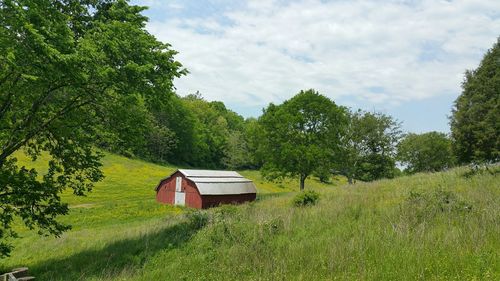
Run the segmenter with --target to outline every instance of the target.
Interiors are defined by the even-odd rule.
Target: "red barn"
[[[175,205],[181,205],[200,209],[215,206],[222,204],[241,203],[255,200],[256,196],[256,190],[255,186],[251,180],[245,178],[237,172],[233,171],[195,170],[180,169],[168,177],[160,181],[156,189],[156,198],[158,202]]]

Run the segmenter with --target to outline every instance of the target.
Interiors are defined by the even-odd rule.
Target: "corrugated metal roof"
[[[238,173],[234,171],[209,170],[199,170],[183,169],[179,169],[179,171],[187,177],[208,177],[212,178],[225,177],[230,177],[243,178],[243,176]]]
[[[201,195],[218,195],[237,194],[241,194],[256,193],[256,189],[253,183],[251,182],[237,182],[239,183],[231,182],[223,182],[213,183],[197,182],[196,185]]]
[[[237,172],[233,171],[207,170],[199,170],[179,169],[178,171],[182,173],[188,179],[195,183],[201,195],[216,195],[239,194],[257,193],[257,191],[255,186],[251,180],[245,178]]]
[[[215,183],[219,182],[224,183],[228,183],[247,182],[253,182],[250,180],[242,177],[240,178],[226,177],[222,178],[222,177],[217,178],[201,177],[186,177],[188,178],[192,181],[196,183]]]

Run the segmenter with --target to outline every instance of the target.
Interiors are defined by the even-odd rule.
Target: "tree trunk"
[[[307,176],[308,175],[301,174],[300,177],[300,191],[303,191],[305,186],[305,180]]]

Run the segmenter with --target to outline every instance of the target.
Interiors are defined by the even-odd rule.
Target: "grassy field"
[[[347,186],[341,180],[325,186],[313,179],[306,182],[306,188],[317,190],[321,195],[319,205],[302,208],[292,206],[291,202],[296,190],[296,181],[276,184],[263,181],[256,171],[242,171],[244,175],[254,180],[259,190],[259,201],[241,206],[225,206],[199,212],[157,204],[154,198],[154,188],[159,180],[174,171],[174,167],[165,167],[108,154],[104,160],[105,178],[88,197],[80,198],[67,194],[63,198],[71,205],[71,214],[61,219],[74,225],[74,229],[59,238],[41,237],[21,229],[21,239],[16,240],[12,257],[0,261],[0,270],[27,265],[38,280],[500,280],[500,175],[487,173],[466,177],[464,167],[443,173],[425,174]]]

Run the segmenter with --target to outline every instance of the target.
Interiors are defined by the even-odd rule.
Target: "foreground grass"
[[[111,281],[121,277],[125,280],[500,280],[500,190],[498,176],[486,174],[464,179],[462,170],[455,170],[447,173],[437,174],[422,174],[410,177],[321,191],[322,199],[318,205],[310,208],[298,208],[290,206],[291,194],[239,207],[226,207],[210,211],[211,222],[182,247],[162,250],[154,255],[131,278],[112,276]],[[409,194],[436,194],[434,190],[456,195],[456,205],[451,201],[443,204],[458,208],[443,209],[435,208],[433,201],[422,200],[416,203]]]
[[[444,173],[426,174],[351,186],[325,186],[312,179],[307,187],[320,191],[321,199],[318,205],[305,208],[292,207],[294,182],[275,184],[264,182],[254,170],[241,172],[246,176],[253,179],[262,194],[280,192],[280,196],[261,196],[257,202],[236,207],[226,206],[185,216],[188,210],[156,204],[153,189],[159,179],[173,171],[174,167],[165,167],[109,155],[105,159],[106,180],[98,185],[89,197],[81,199],[65,194],[72,207],[71,213],[63,219],[74,224],[75,228],[60,238],[39,237],[29,232],[21,232],[23,237],[16,241],[16,248],[11,258],[0,261],[0,267],[6,269],[17,266],[28,266],[39,280],[364,280],[500,280],[500,176],[487,173],[465,178],[463,168]],[[456,197],[437,197],[438,201],[432,200],[436,190],[450,193]],[[452,208],[444,208],[436,203],[444,198]]]

